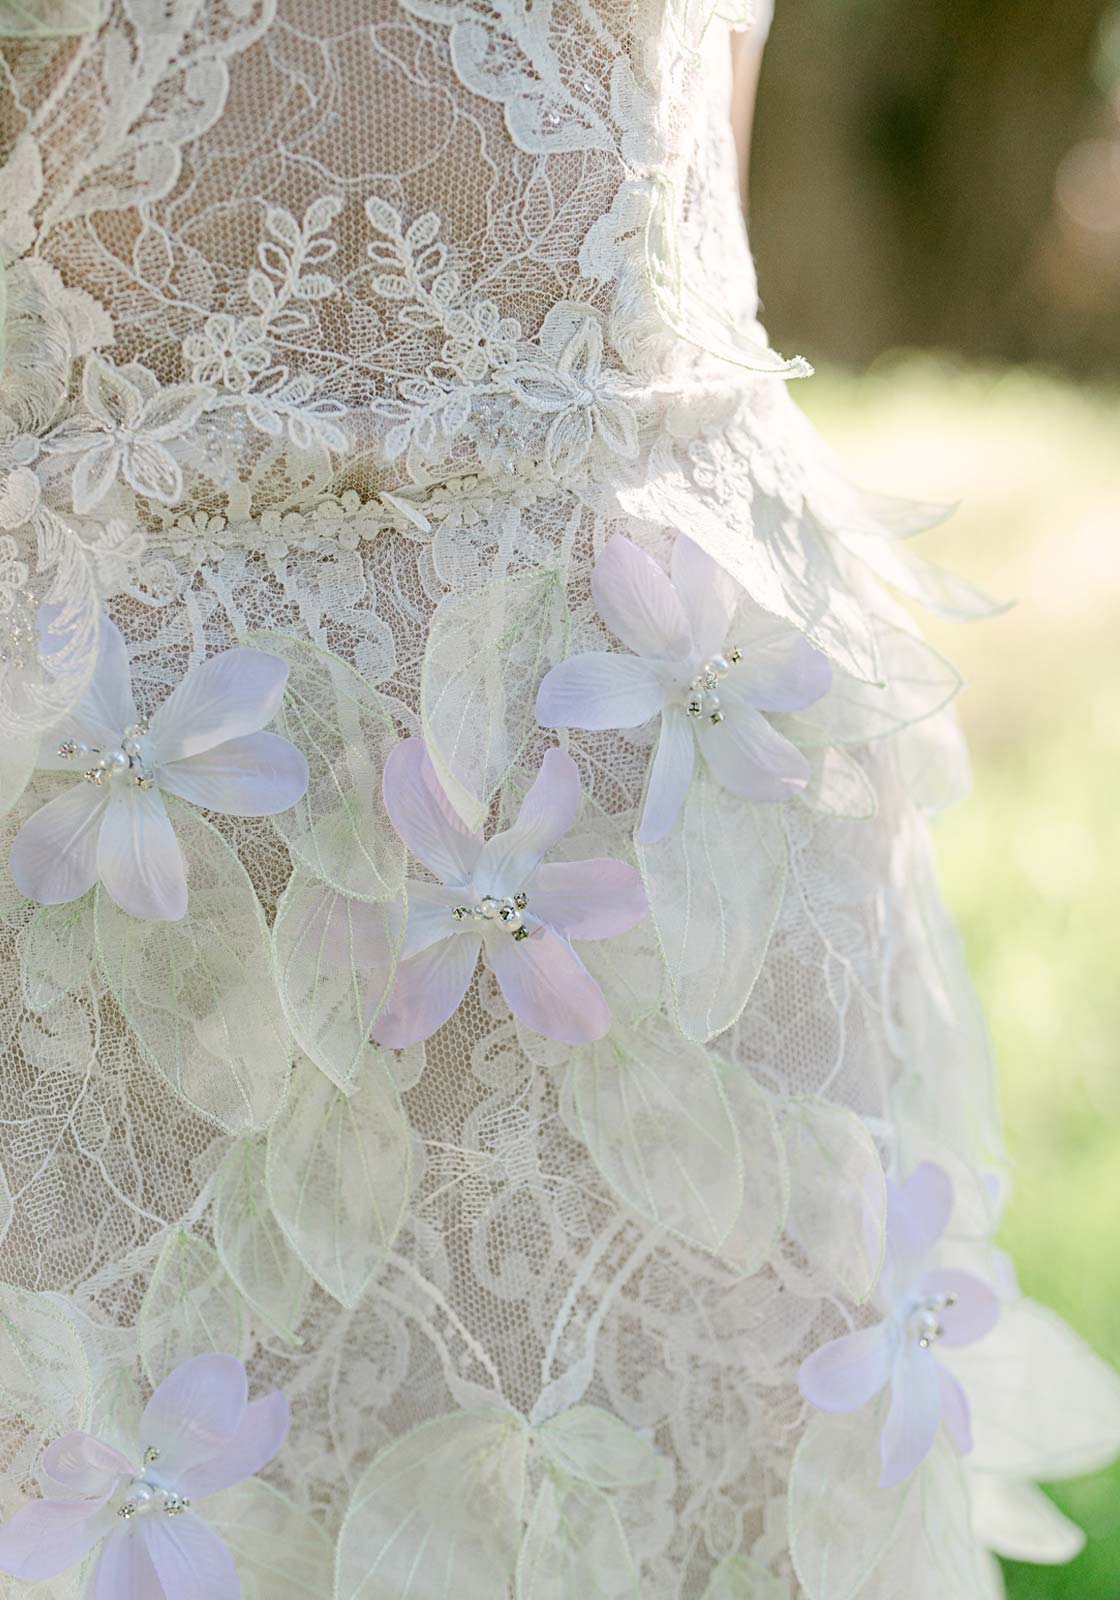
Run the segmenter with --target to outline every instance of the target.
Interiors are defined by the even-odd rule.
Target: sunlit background
[[[805,353],[819,369],[797,396],[867,486],[963,505],[951,524],[924,536],[921,548],[1017,606],[1007,614],[966,628],[927,622],[927,636],[962,668],[967,682],[958,704],[973,753],[974,793],[938,824],[945,894],[959,919],[993,1034],[1015,1186],[1003,1233],[1026,1291],[1053,1304],[1098,1350],[1120,1365],[1120,444],[1120,4],[1078,0],[780,0],[760,91],[751,184],[751,228],[768,324],[777,347]],[[1010,1600],[1120,1600],[1120,1468],[1050,1489],[1090,1536],[1084,1554],[1064,1568],[1006,1564]]]

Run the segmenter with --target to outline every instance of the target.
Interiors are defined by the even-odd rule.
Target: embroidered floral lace
[[[1003,1591],[993,1553],[1065,1560],[1079,1538],[1030,1482],[1094,1468],[1120,1448],[1120,1385],[1069,1330],[1021,1295],[995,1247],[1003,1166],[985,1033],[934,884],[927,821],[966,787],[951,666],[922,641],[898,595],[965,619],[989,603],[905,542],[941,514],[852,489],[797,410],[789,381],[808,369],[771,351],[760,326],[729,128],[729,28],[752,25],[745,0],[0,0],[0,830],[0,1516],[11,1518],[37,1491],[47,1443],[80,1429],[135,1464],[141,1405],[177,1367],[213,1351],[245,1362],[253,1391],[287,1396],[292,1430],[273,1461],[215,1494],[204,1515],[231,1552],[246,1600],[898,1600],[991,1600]],[[177,875],[166,893],[121,889],[153,866],[138,828],[107,865],[88,843],[71,898],[39,820],[7,864],[19,830],[56,798],[115,630],[126,646],[132,697],[90,782],[137,783]],[[197,774],[145,766],[145,729],[178,684],[233,649],[284,664],[283,703],[159,757]],[[935,1172],[939,1201],[909,1277],[892,1257],[887,1218]],[[964,1346],[952,1285],[967,1278],[1001,1303]],[[90,1561],[11,1592],[74,1600],[90,1592]],[[150,1600],[114,1539],[113,1595]],[[877,1364],[863,1377],[833,1370],[857,1347]]]

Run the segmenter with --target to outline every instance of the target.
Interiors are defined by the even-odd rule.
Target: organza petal
[[[937,1363],[929,1350],[921,1348],[916,1342],[908,1341],[899,1350],[892,1369],[890,1406],[880,1440],[880,1488],[892,1487],[904,1481],[921,1463],[932,1448],[941,1418],[941,1393]]]
[[[97,852],[97,874],[110,898],[130,915],[147,920],[177,921],[186,914],[188,895],[183,858],[162,797],[157,789],[144,790],[132,784],[114,784],[100,829]]]
[[[881,1323],[837,1338],[821,1346],[802,1362],[798,1375],[798,1385],[804,1397],[820,1410],[841,1413],[857,1409],[882,1390],[891,1377],[892,1347],[887,1329]]]
[[[407,904],[407,921],[398,960],[409,960],[439,941],[462,931],[452,913],[463,900],[461,892],[443,885],[434,885],[418,880],[406,880]]]
[[[287,739],[275,733],[260,732],[229,740],[211,749],[158,768],[159,788],[212,811],[237,816],[272,816],[293,806],[307,790],[309,764],[301,751]]]
[[[112,1526],[112,1513],[107,1513],[102,1500],[50,1498],[36,1501],[21,1508],[0,1527],[0,1571],[25,1580],[35,1580],[53,1577],[78,1562]]]
[[[690,623],[693,642],[698,653],[705,659],[724,651],[729,639],[731,621],[743,592],[736,580],[697,544],[681,533],[674,543],[671,560],[671,577]]]
[[[506,935],[497,935],[487,941],[486,954],[504,996],[514,1014],[533,1031],[569,1044],[589,1043],[604,1037],[610,1025],[610,1013],[600,987],[564,938],[546,929],[540,929],[521,942]]]
[[[823,697],[831,685],[832,670],[828,659],[797,630],[751,605],[736,618],[734,645],[742,652],[742,662],[734,668],[734,681],[745,699],[759,710],[773,712],[793,712],[801,710]]]
[[[587,729],[635,728],[661,711],[665,693],[651,665],[642,658],[619,653],[593,652],[572,657],[551,668],[541,683],[536,700],[536,718],[543,727],[575,727]]]
[[[159,1469],[161,1477],[175,1485],[194,1468],[211,1462],[227,1448],[241,1427],[247,1408],[247,1377],[240,1359],[225,1353],[206,1353],[182,1362],[158,1385],[143,1411],[140,1426],[141,1447],[159,1449]]]
[[[9,851],[9,866],[16,888],[30,899],[49,905],[68,903],[85,894],[98,879],[98,840],[109,797],[104,789],[84,783],[73,786],[34,813],[18,831]]]
[[[383,776],[383,792],[386,809],[396,831],[413,855],[445,882],[462,886],[469,881],[482,847],[481,835],[469,832],[444,793],[422,740],[413,738],[398,743],[386,761]]]
[[[50,1481],[45,1488],[46,1493],[53,1494],[53,1485],[59,1485],[68,1493],[91,1498],[102,1497],[109,1494],[118,1478],[133,1474],[133,1464],[118,1450],[87,1433],[72,1432],[52,1442],[44,1451],[40,1466],[40,1474]]]
[[[134,1525],[118,1527],[106,1538],[92,1581],[89,1600],[167,1600],[166,1594],[150,1558],[146,1540],[140,1536],[140,1528]]]
[[[399,1049],[428,1037],[453,1015],[460,1005],[472,978],[481,948],[481,934],[465,928],[408,960],[398,962],[391,991],[373,1026],[372,1035],[375,1041],[389,1048]]]
[[[626,932],[641,920],[648,909],[639,871],[623,862],[612,859],[593,860],[541,864],[533,876],[530,906],[533,915],[570,940],[593,940],[607,938]]]
[[[615,534],[608,540],[594,567],[591,592],[598,612],[609,628],[628,648],[640,656],[675,659],[688,655],[694,644],[688,617],[673,584],[653,559],[624,536]]]
[[[475,875],[475,886],[480,892],[495,895],[513,895],[526,889],[542,858],[572,826],[579,806],[579,773],[574,761],[564,752],[554,748],[547,751],[535,780],[524,800],[513,826],[488,840],[482,850]]]
[[[225,1543],[201,1518],[188,1512],[172,1517],[145,1517],[139,1531],[146,1544],[148,1556],[162,1586],[166,1600],[240,1600],[241,1589],[233,1559]]]
[[[973,1524],[977,1538],[999,1556],[1029,1562],[1061,1564],[1073,1559],[1084,1548],[1086,1541],[1083,1530],[1063,1515],[1045,1493],[1034,1484],[984,1472],[972,1472],[969,1479],[972,1495]]]
[[[771,802],[789,799],[805,788],[812,770],[802,752],[775,730],[760,712],[725,689],[722,694],[725,711],[724,721],[715,727],[702,718],[698,719],[696,731],[701,753],[716,781],[739,798],[757,802]]]
[[[99,620],[96,663],[90,683],[76,707],[49,735],[49,745],[56,748],[68,738],[110,748],[117,748],[125,730],[137,720],[137,712],[131,688],[129,651],[122,634],[104,612]],[[57,609],[45,606],[39,613],[39,631],[41,636],[49,630]],[[77,764],[72,761],[65,764],[70,771],[76,770]]]
[[[953,1302],[937,1312],[943,1331],[940,1342],[952,1347],[969,1344],[983,1337],[993,1329],[999,1318],[1000,1302],[992,1287],[972,1274],[958,1269],[944,1268],[931,1271],[923,1276],[920,1287],[923,1294],[934,1296],[953,1296]]]
[[[961,1384],[947,1368],[937,1362],[937,1374],[940,1392],[941,1418],[958,1454],[968,1454],[972,1448],[970,1410],[967,1396]]]
[[[276,656],[255,649],[233,648],[213,657],[190,670],[150,719],[149,760],[161,766],[211,750],[226,741],[260,731],[275,717],[282,701],[289,671],[287,663]]]
[[[936,1164],[927,1162],[919,1165],[903,1184],[888,1180],[888,1235],[885,1277],[888,1284],[900,1289],[908,1286],[919,1276],[931,1251],[948,1224],[953,1204],[953,1189],[948,1174]]]
[[[653,760],[650,767],[636,839],[640,844],[652,844],[661,840],[672,830],[691,784],[695,765],[695,738],[687,714],[677,707],[667,706],[663,714],[661,728]]]
[[[224,1441],[216,1454],[179,1474],[175,1487],[193,1500],[216,1493],[256,1474],[278,1453],[286,1440],[290,1425],[290,1408],[286,1397],[279,1391],[273,1391],[248,1404],[235,1433]]]

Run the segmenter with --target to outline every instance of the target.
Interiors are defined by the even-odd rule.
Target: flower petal
[[[715,727],[703,718],[697,719],[696,736],[704,759],[717,783],[742,799],[763,803],[788,800],[806,787],[810,774],[809,764],[801,751],[773,728],[762,714],[724,686],[722,693],[724,721]]]
[[[497,934],[486,941],[486,957],[494,972],[505,999],[516,1016],[532,1030],[553,1039],[572,1044],[590,1043],[603,1037],[610,1027],[610,1013],[599,986],[565,939],[543,926],[520,942],[505,934]]]
[[[640,447],[637,421],[633,411],[624,401],[599,394],[596,399],[592,414],[596,431],[609,450],[624,459],[633,460],[638,456]]]
[[[186,913],[188,898],[183,857],[159,790],[144,790],[130,783],[114,783],[99,833],[97,853],[97,874],[110,898],[130,915],[149,920],[176,921]]]
[[[556,414],[550,425],[546,438],[547,463],[550,474],[556,478],[561,478],[575,471],[585,459],[592,443],[593,425],[590,409],[581,405],[574,405]]]
[[[253,1476],[277,1454],[284,1444],[290,1428],[290,1408],[286,1398],[280,1391],[273,1391],[249,1404],[235,1433],[223,1442],[215,1456],[179,1474],[175,1487],[193,1501],[218,1492]]]
[[[121,472],[128,484],[139,494],[169,505],[175,505],[183,496],[182,468],[165,446],[152,440],[140,438],[125,447],[121,454]]]
[[[142,406],[142,396],[134,383],[95,352],[87,356],[84,366],[82,390],[87,409],[104,424],[112,428],[125,428],[138,419]]]
[[[269,816],[288,809],[305,794],[309,779],[308,763],[302,752],[288,739],[270,732],[258,732],[231,739],[213,748],[158,768],[159,788],[218,813],[239,816]]]
[[[190,670],[152,717],[148,752],[151,762],[163,765],[205,752],[231,739],[260,731],[274,718],[282,701],[289,671],[286,661],[262,651],[239,647],[222,652]]]
[[[678,707],[668,705],[663,714],[661,729],[653,761],[650,767],[636,840],[642,844],[652,844],[661,840],[672,830],[691,784],[695,763],[695,737],[686,713]]]
[[[120,1452],[85,1432],[72,1432],[52,1442],[43,1453],[40,1468],[41,1475],[51,1481],[45,1486],[45,1492],[52,1495],[56,1484],[70,1494],[91,1498],[106,1497],[122,1475],[133,1476],[133,1464]]]
[[[684,534],[679,534],[674,544],[671,560],[671,577],[689,621],[695,648],[704,659],[724,651],[728,643],[732,618],[744,592],[732,576],[698,545]]]
[[[546,363],[518,362],[502,368],[497,374],[499,381],[526,404],[540,412],[553,413],[563,411],[573,405],[577,386]]]
[[[240,1600],[241,1590],[233,1558],[223,1540],[201,1519],[189,1511],[173,1517],[145,1517],[138,1531],[167,1600]],[[125,1591],[128,1600],[132,1600],[131,1591]]]
[[[966,1271],[950,1268],[933,1270],[922,1277],[920,1288],[923,1295],[948,1295],[954,1297],[954,1303],[937,1313],[943,1330],[940,1342],[950,1347],[966,1345],[982,1338],[994,1328],[1000,1315],[1000,1302],[995,1292],[986,1282]]]
[[[122,450],[110,437],[103,443],[94,443],[93,447],[81,454],[75,465],[71,485],[72,501],[75,512],[81,515],[90,512],[107,494],[115,482],[122,457]],[[93,435],[93,439],[100,439],[101,435]]]
[[[106,1538],[94,1575],[90,1591],[90,1600],[166,1600],[165,1592],[149,1556],[147,1545],[134,1521],[133,1525],[119,1526]]]
[[[542,681],[536,699],[535,717],[542,727],[575,727],[589,729],[635,728],[661,711],[665,694],[652,667],[642,658],[619,653],[593,652],[572,657],[551,668]]]
[[[945,1366],[936,1363],[941,1400],[941,1415],[948,1433],[958,1454],[968,1454],[972,1448],[972,1437],[969,1405],[966,1393],[957,1379]]]
[[[828,659],[794,628],[751,603],[740,610],[735,620],[733,644],[742,652],[743,660],[734,670],[734,680],[746,701],[760,710],[774,712],[791,712],[803,709],[821,698],[831,686],[832,670]]]
[[[49,1579],[77,1562],[112,1528],[113,1516],[100,1500],[49,1498],[32,1502],[19,1510],[0,1527],[0,1571],[25,1580]]]
[[[922,1349],[916,1342],[907,1341],[902,1346],[895,1360],[891,1376],[891,1402],[880,1441],[881,1472],[879,1481],[880,1487],[892,1487],[904,1481],[923,1461],[933,1445],[941,1417],[941,1393],[938,1364],[928,1349]]]
[[[602,362],[603,338],[601,326],[595,318],[588,316],[581,319],[560,353],[557,364],[560,371],[571,375],[577,384],[584,385],[598,376]]]
[[[471,929],[462,929],[408,960],[398,962],[389,997],[373,1025],[372,1036],[376,1042],[394,1050],[427,1038],[446,1022],[459,1007],[473,976],[482,944],[481,935]]]
[[[385,763],[382,788],[385,806],[393,826],[412,854],[446,883],[461,886],[469,882],[482,847],[481,835],[468,830],[446,797],[422,739],[411,738],[401,741],[391,752]]]
[[[407,919],[399,959],[408,960],[441,940],[461,930],[452,912],[464,899],[462,891],[409,878],[406,882],[407,904]]]
[[[9,869],[17,889],[28,898],[47,905],[65,904],[84,895],[97,880],[98,838],[109,798],[103,789],[84,783],[71,787],[34,813],[19,829],[9,851]]]
[[[641,921],[648,909],[639,871],[616,859],[594,859],[585,861],[548,863],[539,866],[531,881],[530,910],[535,917],[570,940],[596,940],[624,933]]]
[[[887,1257],[884,1268],[884,1279],[897,1290],[908,1287],[920,1274],[926,1259],[948,1224],[953,1204],[952,1185],[947,1173],[939,1166],[927,1162],[919,1165],[903,1184],[887,1180]]]
[[[543,857],[573,825],[579,804],[579,776],[577,767],[570,756],[556,748],[551,748],[546,753],[536,778],[526,796],[512,827],[495,835],[483,845],[474,876],[475,886],[484,894],[513,895],[525,889]]]
[[[177,1367],[156,1387],[143,1412],[140,1425],[140,1442],[143,1449],[158,1448],[160,1477],[177,1486],[181,1478],[196,1467],[213,1461],[238,1433],[247,1411],[247,1378],[243,1364],[231,1354],[209,1353],[191,1358]]]
[[[841,1413],[859,1409],[884,1388],[891,1376],[892,1346],[884,1324],[880,1323],[826,1342],[803,1361],[798,1372],[798,1385],[803,1396],[819,1410]]]
[[[693,647],[692,631],[681,600],[669,579],[652,558],[623,535],[614,535],[608,540],[596,563],[592,578],[592,592],[595,605],[605,623],[628,648],[640,656],[675,659],[688,655]]]
[[[160,389],[144,406],[138,429],[149,439],[164,441],[180,436],[196,422],[201,412],[213,395],[206,387],[195,384],[183,384]]]

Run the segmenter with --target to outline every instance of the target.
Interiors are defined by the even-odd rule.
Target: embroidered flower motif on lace
[[[102,1545],[90,1588],[90,1600],[144,1600],[159,1593],[169,1600],[189,1600],[204,1593],[208,1600],[237,1600],[241,1590],[233,1560],[223,1540],[193,1510],[194,1503],[256,1475],[284,1445],[290,1425],[289,1404],[278,1390],[248,1403],[246,1369],[234,1356],[208,1353],[181,1364],[155,1389],[141,1417],[136,1459],[87,1433],[71,1432],[48,1446],[41,1460],[42,1498],[22,1508],[0,1528],[0,1569],[26,1581],[53,1578]]]
[[[972,1449],[968,1398],[956,1377],[934,1358],[938,1342],[950,1347],[970,1344],[990,1333],[999,1316],[999,1301],[989,1285],[964,1270],[927,1266],[927,1259],[949,1221],[954,1197],[950,1181],[943,1168],[924,1162],[901,1186],[888,1181],[886,1256],[875,1300],[884,1317],[878,1324],[831,1341],[815,1350],[802,1364],[797,1378],[803,1396],[822,1411],[843,1412],[858,1410],[890,1383],[891,1401],[880,1441],[881,1487],[896,1486],[912,1474],[931,1451],[941,1421],[960,1454]]]
[[[458,1009],[482,953],[514,1014],[536,1033],[573,1044],[602,1038],[609,1026],[610,1014],[603,993],[572,948],[572,941],[605,939],[636,926],[647,908],[638,872],[628,864],[610,859],[542,863],[542,858],[573,825],[579,802],[579,776],[571,757],[550,749],[512,827],[484,842],[482,833],[467,830],[446,799],[422,740],[408,739],[395,748],[386,763],[383,788],[389,819],[412,853],[440,879],[438,885],[409,879],[407,923],[388,1001],[373,1025],[373,1037],[395,1049],[428,1037]]]
[[[284,693],[289,667],[277,658],[257,650],[231,649],[192,669],[148,721],[139,717],[131,691],[127,647],[117,627],[103,616],[94,680],[74,712],[42,741],[37,766],[52,771],[81,771],[85,780],[42,807],[20,829],[9,852],[12,877],[22,893],[44,904],[66,903],[82,896],[99,880],[114,901],[133,916],[174,921],[186,914],[188,894],[185,867],[161,790],[217,812],[243,816],[269,816],[292,806],[307,790],[308,770],[305,756],[283,736],[260,731],[275,717]],[[44,617],[40,631],[50,632]]]
[[[763,713],[801,710],[825,695],[831,682],[830,664],[798,632],[750,603],[734,581],[690,539],[679,534],[673,549],[671,581],[645,552],[619,534],[608,541],[595,567],[591,590],[601,618],[634,654],[598,652],[575,656],[549,669],[538,691],[536,714],[543,727],[633,728],[660,714],[661,733],[649,775],[637,837],[639,843],[654,843],[671,831],[692,780],[697,749],[718,783],[745,800],[769,802],[786,799],[806,786],[810,766],[800,751],[770,725]]]

